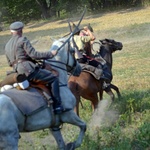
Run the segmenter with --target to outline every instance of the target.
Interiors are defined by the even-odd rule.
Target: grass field
[[[146,8],[129,9],[108,13],[103,13],[89,16],[85,16],[81,24],[82,27],[90,22],[94,30],[94,34],[96,35],[97,39],[110,38],[123,43],[123,50],[113,54],[113,76],[114,74],[113,83],[118,86],[121,92],[122,96],[121,100],[116,99],[112,104],[109,100],[109,97],[105,94],[104,99],[100,104],[98,109],[93,115],[89,101],[83,100],[84,109],[80,109],[81,118],[87,122],[88,128],[82,145],[78,150],[149,150],[150,148],[150,7]],[[56,22],[46,21],[42,21],[28,24],[24,29],[24,35],[28,37],[32,41],[38,41],[33,45],[37,50],[42,51],[49,49],[53,39],[61,37],[68,33],[69,31],[67,20],[54,21]],[[51,134],[49,134],[48,130],[30,133],[23,133],[19,145],[19,150],[56,150],[56,144]],[[10,69],[7,64],[4,54],[3,46],[6,43],[10,36],[9,30],[0,32],[0,76],[1,80],[5,76],[5,72]],[[62,130],[65,140],[68,141],[73,140],[77,135],[77,129],[69,125],[64,125]],[[76,23],[79,18],[73,18],[72,20]]]

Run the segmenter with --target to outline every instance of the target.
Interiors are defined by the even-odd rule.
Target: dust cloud
[[[93,114],[90,121],[88,126],[89,130],[90,133],[95,134],[94,132],[97,132],[97,129],[99,129],[103,127],[108,127],[115,123],[116,121],[119,117],[119,112],[116,111],[118,110],[115,110],[112,108],[111,107],[112,104],[110,100],[103,100],[99,102],[98,107],[94,113]]]

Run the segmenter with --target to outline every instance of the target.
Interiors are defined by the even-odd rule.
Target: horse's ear
[[[105,39],[106,42],[110,42],[110,40],[106,38]]]
[[[98,40],[101,42],[102,42],[102,40]]]
[[[100,40],[99,40],[102,44],[104,40],[104,39]]]
[[[104,40],[98,40],[103,44],[105,44],[106,43],[106,39],[102,39]]]
[[[105,39],[105,40],[109,45],[113,45],[114,41],[115,40],[109,39]]]
[[[71,25],[70,20],[68,20],[68,24],[69,26],[70,32],[72,32],[72,28]]]
[[[57,40],[58,39],[55,39],[51,37],[50,38],[53,42]]]

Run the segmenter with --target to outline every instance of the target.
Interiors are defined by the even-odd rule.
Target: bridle
[[[72,71],[75,67],[77,63],[77,60],[75,58],[75,52],[74,48],[71,48],[71,43],[69,40],[68,45],[67,58],[67,64],[66,62],[67,70],[68,72],[72,72]],[[69,60],[70,56],[69,58],[69,52],[71,54],[74,62],[72,66],[69,65]]]
[[[65,69],[57,65],[53,64],[51,64],[51,66],[56,67],[67,72],[72,72],[74,69],[77,63],[77,60],[75,58],[75,51],[72,47],[71,49],[71,44],[69,40],[67,43],[66,42],[64,46],[67,44],[68,44],[67,51],[67,59],[66,63],[56,60],[53,60],[51,59],[47,61],[51,62],[55,62],[57,64],[61,64],[65,65],[67,69]],[[73,65],[69,65],[70,59],[69,54],[71,54],[74,62]],[[63,41],[59,41],[63,43],[65,42]]]
[[[74,30],[74,31],[71,32],[70,35],[67,40],[62,42],[63,44],[56,50],[58,51],[64,46],[65,46],[67,42],[68,44],[68,51],[67,55],[68,53],[67,58],[67,63],[65,64],[59,61],[55,61],[56,62],[54,63],[59,63],[63,64],[67,66],[67,70],[64,71],[70,72],[73,71],[73,70],[77,64],[77,60],[75,58],[75,50],[71,49],[73,50],[71,52],[70,48],[71,50],[70,46],[71,48],[70,44],[70,40],[72,36],[76,33],[76,31],[78,28],[83,18],[86,11],[86,6],[79,21],[77,25]],[[69,63],[69,53],[71,53],[73,57],[74,61],[74,62],[73,66],[70,66]],[[54,67],[57,67],[63,70],[65,69],[61,68],[57,66]],[[54,60],[48,60],[50,61],[54,61]],[[53,66],[55,65],[51,65]]]
[[[117,42],[110,41],[106,41],[108,42],[107,43],[105,43],[104,44],[101,40],[98,42],[94,42],[93,45],[96,44],[98,44],[100,48],[101,47],[105,47],[105,45],[107,44],[110,45],[109,47],[111,51],[111,53],[115,52],[114,48],[115,46],[115,50],[117,46],[118,48],[118,46]],[[98,51],[93,48],[93,47],[92,45],[92,50],[95,52],[99,52],[99,49]],[[106,48],[104,49],[106,49],[106,53],[109,53]],[[108,44],[108,43],[109,42],[111,44]]]

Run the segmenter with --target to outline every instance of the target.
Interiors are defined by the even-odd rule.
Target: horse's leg
[[[79,104],[81,101],[80,96],[77,92],[75,93],[74,94],[74,95],[76,99],[76,105],[74,109],[74,110],[79,117]]]
[[[10,127],[8,128],[7,129],[1,128],[1,127],[0,125],[1,130],[0,128],[0,150],[18,150],[18,144],[19,136],[19,132],[17,127],[18,126],[14,127],[15,126],[11,127],[13,125],[10,123]],[[10,118],[8,121],[7,119],[8,123],[9,121],[11,122]],[[5,125],[4,125],[5,127],[7,123],[5,121]],[[0,123],[3,124],[3,122]]]
[[[101,101],[103,98],[103,89],[98,92],[99,93],[99,97]]]
[[[65,143],[62,136],[61,132],[59,128],[57,129],[58,128],[54,129],[55,128],[51,129],[51,132],[57,143],[59,150],[66,150],[65,145]]]
[[[118,87],[113,84],[110,84],[110,88],[111,88],[116,91],[117,94],[119,99],[121,98],[121,95]]]
[[[99,102],[97,93],[94,93],[96,94],[91,95],[89,99],[90,99],[92,106],[92,110],[94,111],[98,106],[98,102]]]
[[[61,119],[62,119],[63,122],[78,126],[80,128],[80,132],[78,136],[76,141],[72,143],[68,143],[68,145],[74,145],[74,148],[74,149],[80,147],[81,143],[82,145],[83,138],[85,134],[86,129],[86,125],[85,122],[82,121],[79,117],[80,116],[76,116],[78,115],[73,111],[67,111],[69,112],[65,112]],[[73,150],[73,148],[71,149],[68,150]]]
[[[16,116],[14,107],[10,101],[10,100],[5,97],[2,99],[0,99],[0,150],[18,150],[18,146],[19,134],[18,127],[16,119]]]
[[[109,85],[108,87],[103,90],[110,96],[110,97],[113,102],[115,98],[115,96],[110,87]]]
[[[75,81],[73,82],[69,82],[68,85],[69,88],[75,97],[76,99],[76,105],[74,109],[74,110],[79,117],[79,104],[81,101],[80,97],[81,99],[79,92],[78,85]]]

